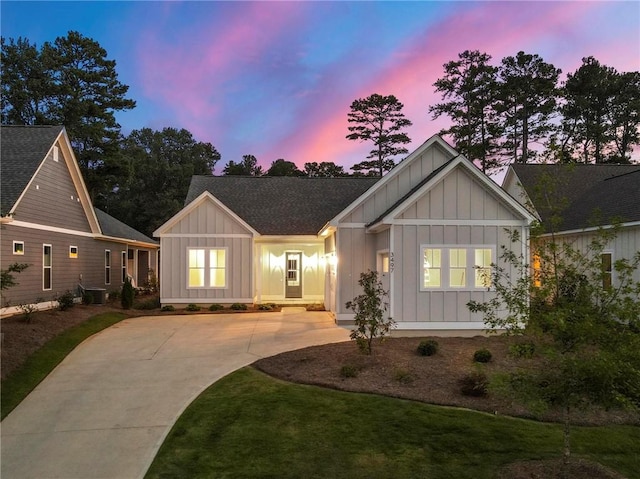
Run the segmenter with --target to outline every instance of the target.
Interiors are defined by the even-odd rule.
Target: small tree
[[[15,279],[13,273],[19,273],[26,269],[29,265],[25,263],[13,263],[6,268],[0,271],[0,290],[3,291],[19,284]]]
[[[135,291],[133,286],[129,278],[127,277],[122,287],[121,300],[121,305],[123,309],[129,309],[133,306],[135,295]]]
[[[346,307],[354,311],[355,315],[354,319],[356,328],[350,333],[350,338],[356,342],[360,350],[366,354],[372,354],[373,339],[380,337],[381,342],[395,325],[394,319],[384,316],[388,308],[388,304],[383,300],[388,296],[388,292],[384,290],[382,284],[378,280],[377,271],[369,271],[365,273],[361,273],[358,283],[363,289],[363,294],[356,296],[353,300],[346,303]]]
[[[541,355],[538,361],[527,361],[523,369],[502,379],[505,392],[532,405],[545,408],[555,406],[562,409],[564,426],[563,477],[567,477],[571,450],[570,431],[573,410],[591,406],[640,408],[640,282],[634,281],[633,275],[640,265],[640,251],[631,259],[619,259],[613,266],[616,282],[610,283],[611,270],[603,266],[602,252],[615,236],[615,230],[603,230],[595,235],[586,249],[580,249],[567,240],[560,240],[553,235],[533,238],[533,268],[526,259],[503,245],[501,258],[518,273],[511,277],[508,268],[493,266],[491,282],[496,294],[492,300],[482,303],[473,301],[468,304],[471,311],[484,314],[486,324],[493,330],[504,330],[506,334],[527,335]],[[518,233],[512,233],[512,241],[521,241]]]

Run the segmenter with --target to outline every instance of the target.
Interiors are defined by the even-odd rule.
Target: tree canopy
[[[410,143],[410,138],[402,130],[412,125],[411,121],[406,119],[402,111],[404,105],[393,95],[383,96],[379,94],[373,94],[366,98],[353,101],[348,114],[348,123],[353,124],[347,128],[351,133],[345,137],[350,140],[372,141],[374,146],[367,157],[372,160],[361,162],[353,166],[352,170],[359,172],[374,172],[381,176],[395,165],[393,157],[400,154],[404,154],[409,151],[401,145]]]
[[[269,168],[266,173],[267,176],[302,176],[305,174],[298,169],[295,163],[282,159],[278,159],[273,162]]]
[[[261,176],[264,174],[262,167],[257,164],[256,156],[248,154],[249,155],[243,155],[242,161],[237,163],[232,160],[226,165],[223,171],[223,175],[257,176]]]
[[[349,174],[345,172],[343,167],[332,162],[310,162],[304,164],[304,170],[303,175],[310,177],[338,177],[349,176]]]

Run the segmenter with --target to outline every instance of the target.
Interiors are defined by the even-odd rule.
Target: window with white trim
[[[442,290],[463,290],[484,289],[490,286],[491,265],[495,254],[495,247],[488,247],[484,245],[443,245],[422,245],[420,251],[421,265],[420,270],[419,287],[421,291]]]
[[[121,254],[121,259],[122,279],[121,277],[122,283],[125,283],[127,278],[127,251],[122,251]]]
[[[13,241],[13,254],[16,255],[24,255],[24,241]]]
[[[604,252],[600,255],[601,257],[602,281],[602,285],[603,289],[611,289],[612,285],[613,263],[613,254],[610,252]]]
[[[187,288],[226,288],[226,270],[227,248],[187,248]]]
[[[111,251],[109,250],[105,250],[105,284],[107,285],[111,284]]]
[[[43,244],[43,290],[52,290],[52,246],[49,244]]]
[[[78,258],[78,247],[76,246],[69,246],[69,258],[76,259]]]

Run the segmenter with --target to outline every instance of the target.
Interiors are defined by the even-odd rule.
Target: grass
[[[560,456],[562,435],[560,425],[495,416],[466,410],[433,406],[421,403],[372,395],[349,393],[278,381],[251,368],[244,368],[229,375],[208,388],[182,415],[172,429],[146,475],[146,479],[191,478],[384,478],[479,479],[494,477],[499,467],[517,460],[540,459]],[[629,426],[573,428],[572,437],[574,454],[603,464],[629,477],[637,477],[640,453],[640,428]]]
[[[27,359],[23,365],[3,380],[0,397],[1,405],[1,419],[5,418],[45,377],[79,344],[90,336],[128,317],[127,315],[117,312],[110,312],[96,315],[82,323],[65,331],[47,343]]]

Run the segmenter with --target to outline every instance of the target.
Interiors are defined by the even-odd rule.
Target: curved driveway
[[[131,479],[142,478],[171,427],[182,412],[206,387],[227,374],[260,358],[307,346],[349,340],[349,331],[336,326],[327,312],[306,312],[301,308],[285,308],[282,313],[252,313],[221,315],[190,315],[132,318],[112,326],[82,343],[1,423],[1,479],[57,478],[72,479]]]

